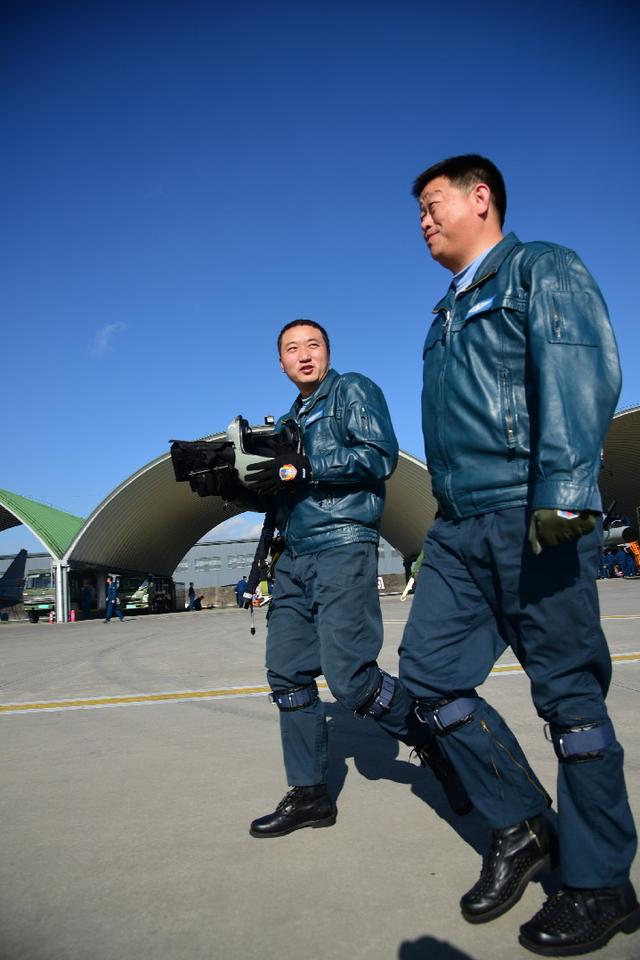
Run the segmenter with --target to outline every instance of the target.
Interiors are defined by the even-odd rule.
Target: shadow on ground
[[[422,767],[418,761],[411,762],[400,755],[400,744],[368,719],[359,720],[337,703],[326,703],[326,713],[329,724],[329,787],[334,797],[338,796],[344,785],[348,772],[347,759],[352,757],[359,774],[372,781],[384,779],[410,786],[412,792],[455,830],[463,840],[481,856],[488,852],[491,840],[490,831],[481,815],[476,810],[463,817],[456,816],[450,809],[440,785],[431,771]],[[560,886],[557,871],[537,879],[548,896]],[[465,955],[454,953],[433,954],[434,960]],[[549,812],[550,819],[553,824],[556,818],[555,812]],[[468,887],[475,881],[470,877]],[[446,949],[455,950],[445,944]],[[402,747],[403,753],[409,749]]]
[[[435,960],[475,960],[472,956],[460,950],[449,943],[430,936],[426,936],[414,941],[406,941],[401,944],[398,956],[398,960]]]

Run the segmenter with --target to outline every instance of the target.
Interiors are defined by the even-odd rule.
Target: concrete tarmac
[[[409,762],[409,751],[386,736],[372,722],[355,720],[324,691],[331,731],[331,788],[338,800],[338,821],[331,829],[305,829],[275,840],[252,839],[247,831],[251,819],[271,811],[287,789],[282,770],[277,712],[264,694],[264,609],[256,613],[257,634],[251,637],[246,611],[218,610],[114,621],[61,625],[0,623],[0,772],[0,960],[263,960],[510,960],[534,956],[517,945],[518,927],[538,909],[545,896],[540,882],[530,883],[521,902],[501,919],[472,927],[461,918],[457,899],[476,880],[489,833],[477,812],[460,819],[451,814],[431,773]],[[603,622],[615,663],[608,704],[626,755],[627,786],[636,818],[640,818],[640,729],[640,580],[600,582]],[[554,794],[555,757],[531,705],[527,680],[508,653],[482,691],[507,717],[546,788]],[[395,673],[398,644],[411,603],[384,597],[385,642],[380,665]],[[640,932],[630,937],[619,935],[597,955],[604,960],[639,960]],[[640,890],[640,866],[636,860],[632,877]]]

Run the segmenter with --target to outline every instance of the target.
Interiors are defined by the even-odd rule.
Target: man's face
[[[329,368],[329,355],[323,335],[317,328],[301,323],[289,329],[283,335],[280,348],[280,362],[282,370],[296,386],[304,398],[310,396],[324,378]]]
[[[474,259],[475,244],[483,226],[483,221],[479,215],[480,211],[478,193],[474,188],[467,192],[458,188],[446,177],[440,176],[426,184],[419,198],[420,222],[423,235],[433,259],[454,273],[458,272]]]

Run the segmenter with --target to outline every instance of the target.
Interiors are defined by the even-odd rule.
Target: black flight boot
[[[564,888],[549,898],[538,913],[527,923],[520,928],[519,942],[525,948],[540,955],[553,957],[581,955],[601,948],[618,932],[630,934],[640,928],[640,908],[632,884],[628,882],[622,886],[593,889]]]
[[[507,828],[492,830],[492,845],[489,853],[484,857],[480,878],[472,888],[461,898],[460,905],[463,916],[469,923],[484,923],[501,916],[519,901],[528,883],[541,871],[550,869],[555,858],[552,849],[555,840],[544,816],[540,815]]]
[[[445,794],[450,807],[454,813],[460,816],[468,814],[473,808],[473,804],[469,797],[465,788],[450,760],[445,756],[435,736],[431,736],[421,745],[413,748],[413,752],[419,759],[422,765],[430,768],[441,785]]]
[[[253,821],[250,827],[250,834],[255,837],[281,837],[303,827],[327,827],[335,823],[337,810],[325,783],[311,786],[294,786],[282,799],[273,813]]]

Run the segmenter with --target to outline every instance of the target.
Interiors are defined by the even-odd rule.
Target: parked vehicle
[[[156,577],[150,576],[143,578],[120,576],[118,580],[118,594],[121,607],[124,611],[148,613],[165,613],[180,609],[176,601],[176,586],[171,577]]]
[[[53,570],[49,569],[32,570],[26,575],[23,593],[23,606],[30,622],[36,624],[41,616],[48,617],[50,612],[55,610],[55,578]]]

